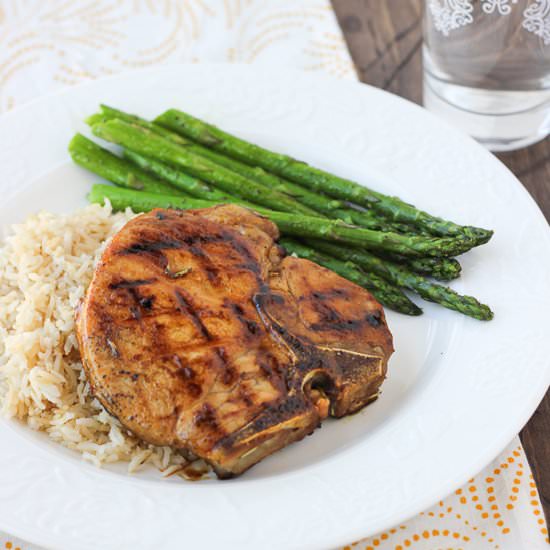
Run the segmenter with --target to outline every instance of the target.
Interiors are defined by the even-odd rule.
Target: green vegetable
[[[394,252],[407,256],[444,255],[454,255],[460,251],[460,241],[456,239],[449,239],[427,238],[419,236],[407,236],[399,234],[379,232],[347,225],[339,221],[292,214],[284,212],[278,212],[255,206],[254,210],[266,216],[278,225],[280,230],[285,234],[308,238],[314,238],[347,244],[347,245]],[[215,202],[189,198],[137,192],[109,187],[95,185],[90,197],[101,198],[101,193],[112,201],[113,206],[124,208],[128,206],[137,211],[146,211],[156,207],[167,208],[202,208],[208,206],[214,206]]]
[[[204,182],[194,177],[190,176],[175,168],[169,165],[141,155],[132,151],[126,149],[123,153],[124,157],[141,169],[145,171],[153,174],[162,180],[165,180],[175,187],[194,197],[201,198],[208,200],[230,200],[228,194],[212,187]]]
[[[216,205],[216,203],[186,196],[164,195],[119,188],[108,185],[100,184],[94,184],[88,196],[89,202],[103,205],[107,199],[111,204],[114,211],[122,211],[129,207],[135,212],[147,212],[153,209],[158,208],[191,209],[208,208]]]
[[[436,235],[447,237],[465,235],[477,245],[486,243],[492,237],[492,231],[469,226],[461,226],[421,211],[395,197],[391,197],[364,187],[352,181],[334,175],[282,154],[273,152],[227,133],[212,125],[179,110],[170,109],[155,119],[156,123],[224,154],[253,166],[258,166],[287,179],[305,186],[314,191],[324,193],[335,198],[350,201],[374,209],[392,220],[407,223]]]
[[[69,152],[74,162],[87,169],[122,187],[154,193],[171,194],[176,195],[180,192],[170,185],[159,180],[126,160],[122,159],[80,134],[76,134],[69,143]]]
[[[355,251],[316,240],[312,243],[319,250],[345,261],[351,261],[369,271],[375,273],[398,286],[412,290],[426,300],[434,302],[479,320],[491,320],[494,315],[490,308],[473,297],[460,295],[451,289],[433,282],[396,264],[381,259],[365,251]]]
[[[462,268],[459,262],[454,258],[419,258],[413,259],[394,254],[382,254],[379,256],[383,259],[392,261],[397,264],[400,264],[414,272],[424,275],[430,276],[441,281],[450,281],[459,277]]]
[[[141,155],[179,167],[197,178],[214,184],[226,192],[266,207],[292,212],[315,215],[315,211],[296,203],[292,198],[273,190],[268,191],[262,186],[257,183],[192,152],[187,147],[175,143],[146,128],[117,119],[113,119],[106,122],[97,123],[92,126],[93,133],[99,137],[118,144]]]
[[[185,145],[188,150],[212,161],[256,182],[261,184],[268,188],[281,192],[310,208],[329,217],[343,220],[347,223],[381,231],[390,232],[418,233],[418,230],[404,224],[393,222],[371,210],[363,211],[349,206],[344,202],[312,191],[305,187],[272,174],[257,166],[251,166],[201,145],[163,127],[139,117],[105,105],[101,105],[101,113],[89,117],[88,121],[92,126],[97,123],[115,119],[119,119],[139,125],[181,145]],[[166,177],[162,175],[163,170],[161,165],[149,167],[153,173],[177,185],[177,175],[167,172]],[[135,159],[138,165],[147,170],[143,157]]]

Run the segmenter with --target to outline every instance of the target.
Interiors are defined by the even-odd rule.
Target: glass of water
[[[424,64],[424,105],[428,108],[464,130],[493,151],[502,151],[516,149],[546,138],[550,132],[550,0],[425,0],[423,60]]]

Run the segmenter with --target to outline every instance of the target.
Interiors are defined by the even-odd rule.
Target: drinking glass
[[[546,138],[550,132],[550,0],[425,0],[423,57],[424,67],[424,105],[464,130],[493,151],[502,151],[516,149]]]

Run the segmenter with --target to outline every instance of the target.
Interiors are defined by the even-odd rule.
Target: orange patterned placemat
[[[51,91],[128,70],[162,64],[189,62],[244,62],[265,63],[313,71],[323,71],[337,77],[355,77],[354,69],[328,0],[95,0],[0,0],[0,113]],[[466,485],[427,511],[399,526],[345,547],[366,550],[440,549],[478,549],[535,550],[548,547],[548,536],[538,494],[520,442],[517,437],[502,455]],[[34,546],[0,532],[0,550],[34,550]]]
[[[536,486],[519,439],[515,438],[505,451],[482,472],[453,494],[412,519],[387,531],[347,546],[345,550],[355,549],[360,550],[401,550],[468,549],[534,550],[548,547],[548,533]]]

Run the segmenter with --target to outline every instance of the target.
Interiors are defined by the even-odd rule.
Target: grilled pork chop
[[[310,434],[328,414],[339,417],[358,410],[377,397],[393,347],[381,305],[364,289],[311,262],[289,256],[275,243],[279,232],[273,223],[240,206],[229,205],[194,211],[156,210],[133,219],[114,237],[105,250],[77,314],[77,332],[85,371],[94,394],[111,414],[136,435],[150,443],[170,446],[207,460],[221,479],[237,475],[273,452]]]

